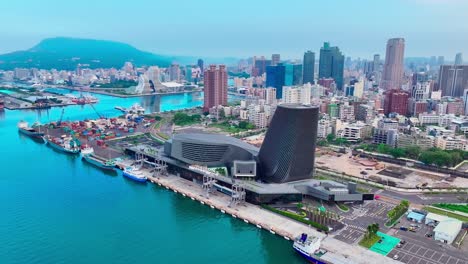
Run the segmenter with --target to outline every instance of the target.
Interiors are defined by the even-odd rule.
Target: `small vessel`
[[[58,138],[53,138],[49,136],[45,136],[44,139],[46,141],[47,145],[59,151],[70,154],[77,154],[80,152],[80,148],[78,143],[77,143],[75,139],[63,137],[62,139]]]
[[[85,156],[94,154],[94,149],[91,147],[87,145],[85,145],[81,150],[81,156],[83,157]]]
[[[320,264],[325,264],[328,263],[319,258],[324,255],[327,251],[320,249],[321,240],[317,237],[309,236],[304,233],[295,239],[293,245],[294,250],[297,252],[311,263]]]
[[[136,103],[129,108],[125,110],[127,111],[125,112],[132,114],[144,114],[145,110],[142,106],[137,103]]]
[[[114,170],[115,166],[115,162],[112,160],[104,160],[92,154],[87,154],[82,157],[85,161],[99,168],[107,170]]]
[[[138,169],[134,167],[130,166],[131,167],[126,167],[123,172],[123,176],[138,182],[146,182],[147,180],[147,178],[144,174],[143,176],[143,172]]]
[[[31,127],[30,128],[28,123],[24,121],[20,121],[17,126],[18,126],[18,131],[23,134],[29,137],[36,139],[43,140],[44,133],[40,131],[40,124],[37,122]]]

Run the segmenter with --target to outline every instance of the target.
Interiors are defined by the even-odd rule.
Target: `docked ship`
[[[144,114],[145,112],[145,108],[144,108],[140,105],[137,103],[136,103],[130,107],[131,108],[126,109],[126,113],[135,114]]]
[[[62,138],[64,139],[58,138],[53,138],[49,136],[45,136],[44,139],[46,141],[47,145],[59,151],[70,154],[77,154],[81,151],[79,145],[75,139],[69,138]]]
[[[323,260],[320,260],[320,257],[324,255],[327,251],[319,249],[321,243],[318,237],[309,236],[304,233],[300,236],[294,240],[293,248],[297,252],[311,263],[320,264],[329,264]]]
[[[106,170],[114,170],[115,166],[115,162],[112,160],[105,160],[98,157],[93,154],[89,154],[87,155],[83,155],[83,160],[99,168]]]
[[[43,139],[44,133],[40,131],[40,124],[36,122],[32,127],[31,126],[30,128],[28,123],[24,121],[20,121],[17,126],[18,126],[18,131],[23,134],[34,139],[41,140],[41,141],[45,140]]]
[[[126,167],[123,171],[123,176],[124,176],[132,180],[139,182],[146,182],[147,180],[147,178],[144,174],[143,176],[143,172],[136,168],[132,166],[128,167]]]

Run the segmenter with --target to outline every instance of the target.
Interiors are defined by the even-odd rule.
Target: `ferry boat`
[[[81,151],[77,143],[74,139],[68,138],[61,139],[57,138],[53,138],[49,136],[45,136],[44,139],[45,140],[47,145],[59,151],[70,154],[77,154]]]
[[[145,182],[147,181],[147,177],[143,175],[143,174],[141,171],[134,167],[130,166],[131,167],[126,167],[123,171],[123,176],[138,182]]]
[[[320,260],[320,257],[324,255],[327,252],[324,250],[320,250],[320,239],[317,237],[309,236],[304,233],[300,236],[294,240],[293,248],[297,252],[311,263],[320,264],[329,264],[323,260]]]
[[[106,170],[114,170],[115,166],[115,162],[111,160],[105,160],[101,159],[96,156],[92,154],[82,156],[83,160],[99,168]]]
[[[31,126],[30,128],[28,123],[24,121],[20,121],[17,126],[18,126],[18,131],[23,134],[29,137],[43,141],[44,139],[43,140],[44,133],[42,132],[40,132],[40,124],[36,122],[32,127]]]

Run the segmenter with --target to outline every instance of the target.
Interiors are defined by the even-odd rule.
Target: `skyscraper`
[[[438,56],[437,64],[439,65],[439,66],[444,64],[445,58],[444,60],[444,56]]]
[[[302,64],[293,64],[293,85],[300,85],[304,83],[302,83],[303,77],[303,68]]]
[[[282,91],[283,87],[285,84],[285,71],[286,67],[281,63],[277,64],[279,65],[273,66],[267,66],[266,69],[266,86],[268,87],[272,87],[276,88],[276,99],[280,99],[282,95]]]
[[[253,63],[252,76],[256,77],[257,76],[262,76],[266,71],[266,67],[271,65],[272,61],[270,60],[266,60],[264,56],[262,56],[259,58],[258,58],[254,56],[253,61]]]
[[[314,82],[315,59],[315,53],[311,51],[307,51],[304,53],[303,62],[303,82],[304,84],[309,83],[313,84]]]
[[[462,97],[464,89],[468,89],[468,65],[441,65],[440,68],[438,84],[443,96]]]
[[[180,69],[179,64],[174,63],[170,65],[169,72],[170,80],[172,81],[176,81],[176,82],[180,81]]]
[[[455,57],[455,63],[453,64],[458,65],[462,65],[463,63],[462,53],[457,53]]]
[[[220,105],[227,105],[227,74],[226,70],[225,65],[219,65],[219,69],[216,68],[216,65],[210,65],[208,69],[204,72],[204,105],[203,109],[206,113],[212,107]]]
[[[379,54],[375,54],[373,58],[373,70],[372,68],[373,72],[381,71],[380,70],[380,56]]]
[[[294,68],[293,64],[284,64],[285,68],[285,86],[289,86],[293,85],[294,72]]]
[[[330,78],[330,77],[334,79],[337,86],[337,89],[342,90],[343,88],[343,82],[344,60],[344,56],[341,52],[338,47],[330,47],[329,42],[325,42],[323,47],[320,49],[319,72],[319,78]]]
[[[280,63],[280,54],[272,54],[271,65],[275,66],[276,65],[279,63]]]
[[[388,40],[386,50],[386,54],[382,77],[381,86],[384,90],[396,89],[400,89],[402,84],[403,77],[404,71],[404,56],[405,40],[402,38],[393,38]]]
[[[468,89],[466,89],[465,88],[463,97],[464,107],[464,114],[467,115],[468,115]]]
[[[204,72],[204,61],[202,59],[198,59],[197,64],[200,69],[202,76]]]

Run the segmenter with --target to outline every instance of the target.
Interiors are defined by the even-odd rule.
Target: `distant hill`
[[[12,69],[18,67],[49,69],[53,68],[69,70],[75,69],[78,64],[89,64],[89,68],[108,68],[112,67],[121,68],[127,60],[139,66],[146,65],[156,65],[164,67],[177,60],[186,61],[185,57],[173,57],[155,54],[139,50],[132,46],[127,44],[118,42],[101,40],[70,38],[58,37],[54,38],[45,39],[35,46],[27,50],[14,52],[0,55],[0,69]]]

